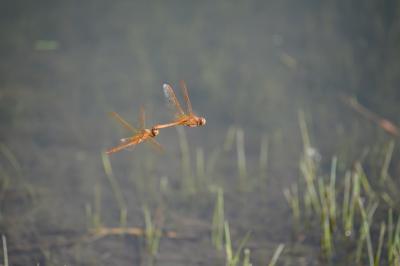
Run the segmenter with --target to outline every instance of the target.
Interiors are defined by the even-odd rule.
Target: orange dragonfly
[[[163,84],[163,89],[165,96],[168,100],[168,104],[173,107],[176,111],[176,119],[170,123],[164,124],[160,124],[153,127],[153,129],[159,129],[171,127],[179,125],[183,125],[187,126],[192,127],[202,126],[206,124],[206,118],[195,115],[192,110],[192,106],[190,101],[187,88],[185,82],[181,81],[180,83],[182,90],[187,109],[186,113],[181,106],[172,88],[169,84]]]
[[[145,113],[143,108],[140,109],[140,127],[141,128],[137,129],[124,120],[119,114],[115,112],[110,112],[111,116],[115,118],[123,127],[130,131],[134,133],[134,135],[130,137],[120,139],[120,144],[106,151],[106,154],[112,154],[120,151],[124,149],[131,148],[135,147],[136,145],[145,141],[149,141],[154,147],[160,151],[164,148],[153,138],[159,134],[159,130],[155,128],[149,129],[145,129]]]

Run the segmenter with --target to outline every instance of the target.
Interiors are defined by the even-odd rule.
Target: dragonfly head
[[[200,117],[197,122],[199,126],[202,126],[206,124],[206,119],[204,117]]]
[[[154,137],[158,135],[159,133],[159,129],[155,128],[152,128],[151,131],[151,135]]]

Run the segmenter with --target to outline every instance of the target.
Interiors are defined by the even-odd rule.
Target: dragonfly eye
[[[157,136],[159,133],[159,129],[152,128],[151,131],[153,136]]]
[[[200,124],[201,126],[206,124],[206,119],[204,118],[200,118],[199,122],[199,126]]]

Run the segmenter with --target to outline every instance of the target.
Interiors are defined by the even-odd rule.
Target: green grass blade
[[[283,251],[285,246],[284,244],[280,244],[275,251],[271,260],[269,264],[267,265],[270,266],[275,266],[280,256]]]
[[[6,236],[4,235],[2,235],[2,240],[3,252],[3,256],[4,266],[8,266],[9,265],[8,260],[8,254],[7,245]]]

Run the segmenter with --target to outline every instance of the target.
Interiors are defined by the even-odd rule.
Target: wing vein
[[[174,108],[178,117],[186,115],[182,108],[171,86],[165,83],[164,85],[163,83],[163,88],[164,94],[168,102],[168,106]]]

